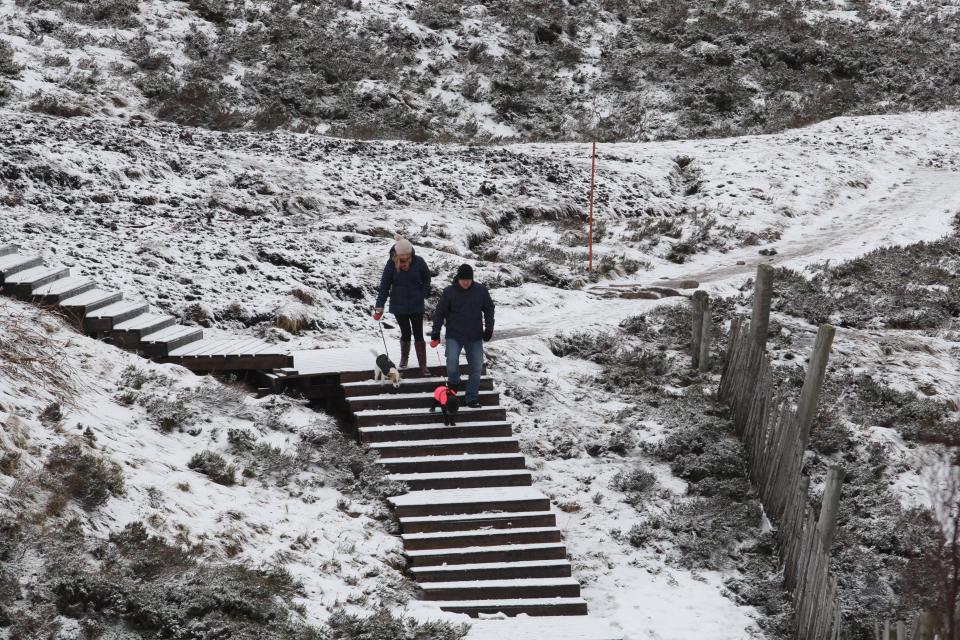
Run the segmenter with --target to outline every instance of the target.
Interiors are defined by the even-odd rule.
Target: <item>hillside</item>
[[[486,353],[538,485],[558,508],[575,573],[594,614],[629,638],[784,638],[790,620],[765,525],[724,414],[711,400],[718,375],[692,375],[685,353],[690,312],[682,297],[651,300],[629,294],[658,283],[689,294],[679,280],[695,278],[716,297],[717,358],[726,320],[750,303],[741,292],[761,259],[783,267],[772,349],[787,388],[794,383],[818,322],[828,319],[839,326],[825,409],[819,418],[809,466],[816,491],[827,460],[848,466],[837,553],[847,619],[860,638],[877,619],[906,617],[924,603],[904,585],[910,539],[899,536],[913,509],[930,504],[925,470],[952,449],[959,394],[955,215],[960,209],[956,111],[839,119],[783,134],[699,141],[603,145],[600,154],[597,276],[585,275],[582,242],[587,146],[542,144],[489,147],[350,141],[286,132],[219,132],[102,117],[59,118],[8,109],[0,112],[0,244],[12,242],[149,302],[189,323],[268,339],[296,349],[375,343],[380,339],[367,313],[393,233],[408,234],[442,286],[459,262],[473,262],[498,304],[498,330]],[[285,621],[276,638],[329,624],[332,613],[368,612],[381,603],[425,620],[439,613],[416,601],[380,498],[390,491],[369,465],[357,476],[359,450],[339,438],[332,419],[287,398],[254,399],[243,389],[147,362],[73,333],[56,318],[4,301],[1,340],[36,347],[47,369],[32,373],[16,350],[0,349],[4,526],[18,534],[0,552],[18,560],[0,581],[2,610],[76,630],[82,623],[118,633],[132,623],[94,588],[93,566],[151,583],[145,601],[177,594],[179,566],[195,581],[214,571],[222,590],[196,595],[230,601],[245,589],[268,588],[275,596],[250,616]],[[66,460],[81,452],[104,484],[74,493]],[[893,312],[904,291],[910,291],[912,325]],[[0,628],[0,637],[30,637],[32,626]],[[225,465],[233,465],[234,484],[217,484]]]
[[[421,141],[650,140],[774,132],[838,116],[938,109],[957,103],[957,12],[948,4],[826,0],[717,2],[584,0],[555,3],[536,0],[486,2],[369,0],[294,3],[283,0],[253,3],[230,0],[149,1],[119,0],[4,0],[0,5],[0,105],[67,117],[85,114],[128,118],[145,117],[219,130],[247,129],[309,131],[356,138],[393,138]]]

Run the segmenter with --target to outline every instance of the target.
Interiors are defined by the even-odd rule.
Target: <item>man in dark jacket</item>
[[[483,363],[483,343],[492,339],[494,324],[494,304],[487,288],[473,280],[474,274],[471,265],[463,264],[459,267],[453,284],[445,288],[435,310],[431,335],[431,345],[434,349],[439,345],[441,329],[446,322],[446,349],[448,382],[455,387],[460,384],[459,357],[461,350],[465,351],[469,368],[469,378],[464,399],[468,407],[480,407],[479,396],[480,379]]]

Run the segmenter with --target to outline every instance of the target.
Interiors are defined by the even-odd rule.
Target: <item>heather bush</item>
[[[215,483],[227,486],[235,484],[236,480],[236,467],[228,462],[220,455],[210,451],[204,451],[194,455],[186,466],[190,469],[207,476]]]
[[[44,463],[43,485],[57,494],[76,500],[85,510],[92,510],[106,503],[110,497],[122,494],[124,490],[123,474],[119,465],[91,452],[85,451],[81,445],[75,443],[55,446]]]
[[[324,636],[325,640],[390,640],[394,639],[415,640],[460,640],[466,636],[470,628],[468,624],[456,624],[444,621],[431,621],[421,622],[402,615],[398,616],[385,608],[379,608],[367,617],[348,613],[339,607],[331,613]]]
[[[15,79],[19,77],[22,67],[14,62],[14,51],[11,45],[4,40],[0,40],[0,76],[3,76]]]

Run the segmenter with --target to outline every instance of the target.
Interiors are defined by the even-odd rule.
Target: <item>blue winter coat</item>
[[[463,343],[478,341],[483,338],[485,328],[487,333],[492,335],[494,324],[494,304],[486,286],[474,281],[469,289],[464,289],[455,281],[452,285],[445,288],[435,310],[431,335],[431,339],[439,339],[442,326],[446,322],[446,335]]]
[[[380,284],[378,296],[375,307],[383,308],[388,297],[390,301],[389,312],[396,314],[408,314],[423,313],[425,309],[425,300],[430,292],[431,275],[427,264],[424,259],[413,253],[413,259],[409,270],[405,271],[398,269],[394,262],[391,249],[391,255],[384,268]]]

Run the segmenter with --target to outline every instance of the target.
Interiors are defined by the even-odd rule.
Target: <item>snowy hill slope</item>
[[[0,159],[5,214],[0,221],[0,238],[102,278],[104,284],[129,292],[140,291],[160,309],[207,326],[268,328],[279,316],[315,330],[320,338],[373,328],[364,319],[391,236],[399,231],[412,239],[439,276],[438,287],[464,258],[477,261],[482,280],[507,292],[500,300],[515,307],[554,303],[558,287],[580,286],[586,255],[583,236],[590,151],[577,145],[484,148],[420,146],[403,143],[361,143],[287,134],[220,134],[161,125],[121,125],[109,120],[61,120],[6,111],[0,139],[6,152]],[[873,242],[865,235],[873,229],[888,234],[875,242],[903,242],[941,235],[949,228],[953,173],[927,171],[924,167],[957,167],[955,113],[842,120],[787,134],[729,140],[601,147],[598,180],[596,252],[599,272],[643,282],[682,275],[706,251],[727,254],[702,263],[713,272],[721,262],[735,269],[738,258],[752,264],[760,247],[816,254],[843,239],[849,256]],[[916,206],[915,214],[903,215],[897,203]]]
[[[18,538],[43,535],[48,555],[24,543],[8,560],[3,576],[17,576],[19,587],[0,598],[0,626],[25,634],[31,620],[47,631],[76,632],[76,616],[56,616],[28,599],[35,592],[40,603],[52,587],[81,581],[69,573],[88,545],[123,540],[132,523],[184,550],[185,558],[179,563],[170,555],[140,562],[159,562],[159,571],[184,571],[189,562],[224,563],[263,572],[284,596],[292,596],[296,619],[309,624],[323,623],[336,606],[368,607],[407,602],[413,589],[402,573],[401,542],[388,531],[388,512],[375,496],[375,478],[357,480],[330,463],[333,457],[349,458],[355,446],[342,442],[331,419],[278,396],[255,401],[240,387],[224,385],[173,366],[160,366],[97,341],[76,335],[55,317],[3,298],[0,302],[0,341],[4,346],[0,384],[0,440],[4,462],[0,482],[4,508],[0,518],[7,529],[5,544],[18,545]],[[120,480],[105,488],[96,484],[111,465]],[[197,454],[212,454],[209,464],[196,464]],[[81,460],[92,461],[72,475],[71,466]],[[119,582],[102,556],[101,570]],[[50,462],[58,453],[68,456],[56,468]],[[71,542],[64,526],[80,537]],[[22,358],[36,359],[29,369]],[[96,459],[106,461],[106,468],[92,463]]]
[[[598,263],[604,272],[594,284],[584,276],[582,243],[588,151],[583,144],[473,147],[351,142],[291,133],[228,134],[103,119],[61,119],[2,111],[0,243],[18,243],[194,322],[268,337],[302,348],[376,342],[375,326],[366,317],[393,232],[408,234],[444,284],[461,261],[475,263],[498,303],[498,334],[487,350],[515,428],[534,465],[536,482],[562,511],[561,525],[590,609],[629,637],[687,638],[694,633],[729,639],[782,632],[783,604],[775,599],[775,572],[763,550],[763,523],[747,495],[729,505],[715,496],[710,504],[741,518],[730,526],[743,537],[719,541],[735,560],[719,558],[684,537],[696,485],[659,447],[694,428],[724,426],[708,398],[714,378],[692,378],[685,369],[683,305],[610,296],[612,285],[702,279],[714,294],[734,295],[762,258],[797,269],[821,260],[854,258],[881,244],[934,240],[949,232],[960,203],[956,112],[840,119],[785,134],[720,140],[600,146]],[[395,596],[405,590],[391,567],[398,544],[362,515],[354,521],[336,509],[336,492],[317,487],[327,539],[283,558],[305,582],[307,613],[321,619],[332,598],[364,599],[350,588]],[[955,335],[915,338],[935,351],[912,347],[894,332],[839,333],[836,374],[887,371],[876,359],[883,346],[896,348],[888,382],[912,391],[935,375],[942,398],[960,396],[955,368],[940,361],[957,348]],[[80,340],[104,375],[82,402],[124,419],[95,436],[101,444],[132,418],[144,423],[131,433],[153,446],[181,479],[190,442],[242,461],[222,431],[239,419],[218,409],[198,434],[159,435],[139,399],[122,408],[109,398],[129,356]],[[160,484],[160,504],[198,514],[200,532],[255,564],[274,558],[278,533],[252,516],[259,501],[302,507],[281,488],[261,488],[255,478],[232,494],[250,506],[246,526],[217,519],[216,497],[228,495],[215,485],[201,495]],[[137,471],[125,497],[113,497],[93,523],[104,532],[160,511],[154,530],[176,540],[176,518],[152,506],[145,484],[158,481]],[[360,524],[366,522],[360,583],[323,563]],[[812,335],[809,322],[782,317],[781,364],[796,369]],[[924,456],[899,442],[896,464],[880,475],[916,497],[921,491],[912,465]],[[300,406],[283,409],[292,431],[263,431],[276,446],[292,447],[304,422],[318,418]],[[602,355],[639,342],[660,356],[624,361],[631,369],[617,373]],[[31,431],[42,429],[38,417],[48,399],[25,400],[13,385],[4,404],[21,405]],[[598,342],[599,364],[572,357],[595,357],[568,344],[593,345],[587,336],[612,333],[614,342]],[[139,456],[127,435],[109,445],[118,460]],[[856,438],[892,440],[897,435],[866,423]],[[267,424],[257,401],[237,400]],[[198,386],[199,380],[175,378],[174,389]],[[639,313],[647,317],[620,329],[620,322]],[[720,305],[717,314],[729,314],[737,300]],[[730,437],[713,442],[724,452]],[[42,465],[39,451],[28,464]]]

